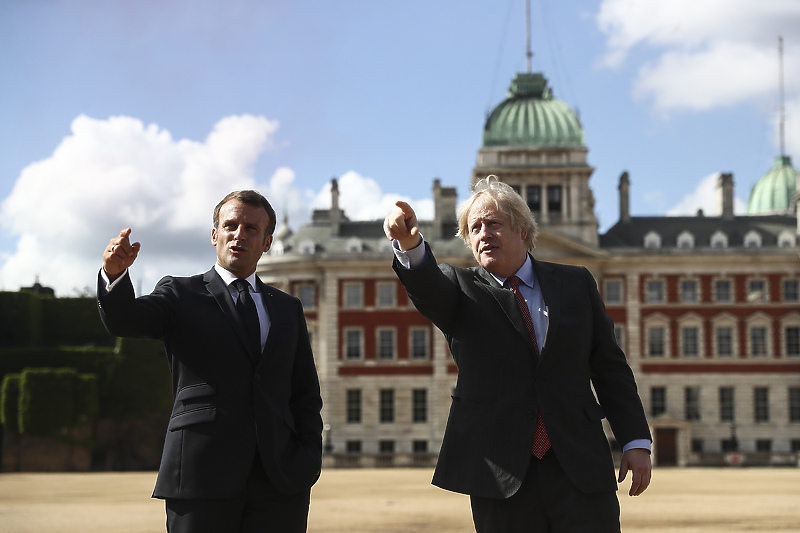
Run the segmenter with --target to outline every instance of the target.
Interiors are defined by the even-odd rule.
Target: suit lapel
[[[476,273],[482,282],[481,286],[493,297],[512,324],[528,345],[531,354],[535,357],[536,350],[516,300],[516,296],[509,290],[501,286],[491,274],[481,267],[477,267]]]
[[[544,345],[541,353],[543,362],[547,360],[547,354],[552,343],[547,343],[547,339],[557,338],[557,329],[562,316],[561,307],[563,300],[561,278],[557,276],[554,268],[549,264],[533,259],[533,266],[547,310],[548,316],[548,325]]]
[[[223,312],[230,322],[237,335],[242,342],[251,362],[257,361],[256,353],[254,354],[244,327],[237,315],[234,303],[228,288],[222,279],[216,272],[214,267],[204,275],[204,280],[208,291],[215,299]]]

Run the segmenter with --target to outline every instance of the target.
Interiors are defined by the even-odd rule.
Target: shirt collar
[[[229,286],[238,278],[219,264],[215,264],[214,267],[216,271],[220,276],[227,286]],[[254,271],[251,275],[244,279],[250,284],[252,292],[258,292],[258,286],[256,283],[256,275]]]
[[[531,258],[529,254],[526,254],[526,260],[520,268],[515,274],[525,284],[531,288],[534,288],[536,279]],[[501,277],[493,274],[492,275],[503,287],[508,278]]]

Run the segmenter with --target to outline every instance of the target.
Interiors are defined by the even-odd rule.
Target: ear
[[[211,239],[212,245],[216,247],[217,245],[217,235],[216,228],[212,228],[211,233]]]
[[[262,253],[266,253],[271,247],[271,245],[273,241],[273,235],[270,235],[266,237],[263,250]]]
[[[521,240],[524,241],[526,240],[527,236],[527,230],[522,230],[521,233]]]

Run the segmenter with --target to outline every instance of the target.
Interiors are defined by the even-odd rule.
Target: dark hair
[[[216,206],[213,213],[213,222],[214,228],[218,229],[219,221],[219,213],[222,206],[230,200],[235,199],[245,204],[257,207],[262,207],[267,212],[269,219],[265,234],[265,239],[274,232],[276,225],[276,215],[274,209],[266,198],[258,192],[253,190],[233,191],[225,196]]]

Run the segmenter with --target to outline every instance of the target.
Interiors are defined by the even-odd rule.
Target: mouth
[[[247,248],[242,246],[232,245],[229,249],[234,255],[238,255],[243,254],[247,252]]]
[[[489,254],[498,249],[499,249],[499,247],[492,245],[487,245],[480,248],[479,251],[480,254]]]

